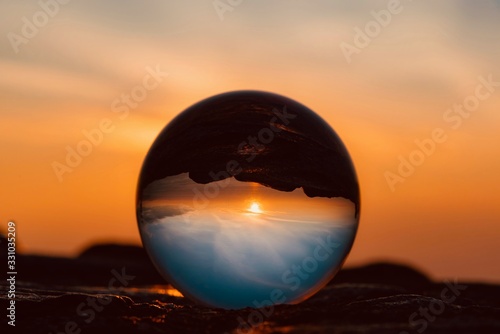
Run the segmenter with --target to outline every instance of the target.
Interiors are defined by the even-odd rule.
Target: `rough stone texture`
[[[18,274],[16,297],[16,328],[9,327],[9,333],[63,333],[68,323],[74,322],[73,333],[299,333],[500,333],[500,286],[476,283],[459,283],[457,297],[447,303],[440,302],[444,290],[446,299],[453,296],[446,282],[433,282],[423,274],[406,266],[383,263],[343,270],[321,291],[310,299],[298,305],[282,305],[267,309],[220,310],[197,306],[185,298],[172,296],[165,293],[165,282],[158,276],[141,248],[135,249],[109,245],[90,249],[77,259],[36,257],[19,255]],[[113,276],[112,269],[120,271],[123,267],[128,275],[135,276],[128,286],[111,290],[106,287]],[[420,310],[431,307],[436,313],[428,315],[429,321],[419,314]],[[99,303],[99,312],[90,311],[89,300]],[[124,259],[116,255],[123,252],[129,255]],[[7,298],[3,292],[1,297],[3,306]],[[251,328],[247,326],[250,321],[258,325]],[[1,287],[4,292],[7,288],[3,279]],[[240,319],[244,320],[247,325],[241,325]],[[1,326],[6,327],[5,317]]]

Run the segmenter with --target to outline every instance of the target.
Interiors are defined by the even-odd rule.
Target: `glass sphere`
[[[357,179],[349,154],[339,138],[329,125],[310,109],[286,97],[261,91],[236,91],[213,96],[192,106],[180,114],[165,127],[154,142],[143,165],[138,186],[137,203],[137,219],[143,243],[153,263],[166,280],[186,296],[204,305],[229,309],[298,303],[310,297],[328,283],[340,268],[352,246],[358,226],[359,210],[359,189]]]

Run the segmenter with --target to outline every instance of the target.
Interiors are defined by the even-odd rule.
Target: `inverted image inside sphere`
[[[139,181],[137,199],[137,216],[143,244],[160,274],[186,296],[205,305],[226,308],[258,307],[263,300],[276,304],[300,302],[321,289],[339,270],[351,247],[357,230],[359,211],[359,189],[352,162],[342,142],[328,124],[305,106],[280,95],[255,91],[239,91],[215,96],[197,103],[180,114],[165,127],[152,146],[144,162]]]

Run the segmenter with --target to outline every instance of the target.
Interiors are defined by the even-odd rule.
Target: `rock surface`
[[[423,274],[406,266],[383,263],[343,270],[320,292],[308,300],[298,305],[282,305],[260,309],[224,310],[197,306],[185,298],[176,295],[155,272],[142,249],[125,248],[109,245],[90,249],[76,259],[27,256],[20,255],[16,296],[16,328],[8,326],[11,333],[230,333],[500,333],[500,286],[477,283],[433,282]],[[116,257],[122,250],[128,254],[125,259]],[[6,294],[2,293],[2,306],[7,300]],[[3,291],[7,290],[4,279],[1,286]],[[1,326],[6,327],[5,319]]]

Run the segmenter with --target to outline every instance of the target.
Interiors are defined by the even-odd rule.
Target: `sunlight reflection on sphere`
[[[164,278],[186,296],[204,305],[230,309],[265,306],[271,304],[293,304],[307,299],[328,283],[340,268],[352,246],[358,225],[359,211],[359,190],[356,176],[350,157],[342,142],[326,122],[305,106],[280,95],[255,91],[239,91],[218,95],[201,101],[181,113],[165,127],[153,144],[144,162],[139,181],[137,199],[137,218],[143,243],[152,261]]]

